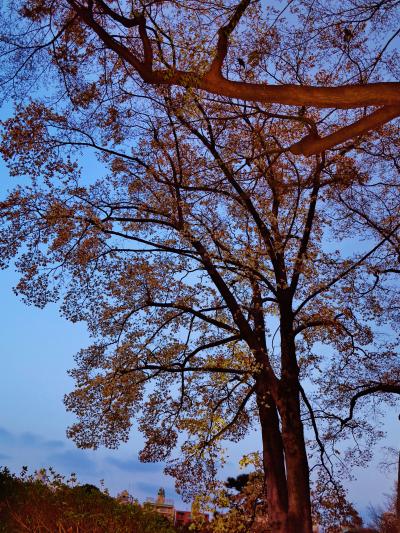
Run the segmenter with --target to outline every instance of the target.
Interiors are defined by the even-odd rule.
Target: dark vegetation
[[[14,474],[6,467],[1,467],[0,472],[0,533],[157,533],[274,533],[265,519],[266,511],[266,502],[263,496],[263,477],[260,471],[255,471],[228,478],[225,483],[225,501],[221,500],[221,512],[215,512],[210,523],[205,523],[200,517],[189,525],[182,527],[175,527],[166,518],[159,515],[146,504],[142,505],[125,491],[113,498],[104,487],[99,488],[91,484],[78,484],[74,473],[67,479],[51,469],[28,474],[28,467],[23,467],[20,476]],[[344,508],[342,503],[332,498],[323,502],[314,503],[314,522],[322,524],[324,533],[398,533],[395,511],[395,496],[389,498],[388,503],[384,508],[370,507],[369,527],[362,527],[363,523],[356,510],[351,506]]]
[[[6,467],[0,470],[0,533],[18,533],[22,532],[37,533],[49,532],[54,533],[112,533],[172,533],[177,531],[166,519],[134,501],[124,504],[91,484],[77,485],[72,485],[55,473],[50,473],[51,479],[29,475],[25,468],[19,477],[11,473]]]

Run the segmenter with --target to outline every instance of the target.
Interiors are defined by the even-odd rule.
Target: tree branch
[[[227,24],[218,30],[218,40],[216,48],[216,53],[206,76],[209,77],[220,77],[223,62],[227,54],[229,38],[232,33],[238,24],[244,13],[252,0],[242,0],[237,6],[233,15]]]
[[[238,332],[230,325],[207,316],[204,313],[207,309],[199,311],[187,306],[172,302],[156,302],[150,301],[146,303],[150,307],[154,307],[176,309],[181,310],[185,312],[189,313],[198,318],[219,328],[224,329],[235,334]],[[208,309],[211,310],[215,309]]]
[[[254,102],[277,103],[286,105],[315,107],[320,108],[337,108],[341,109],[360,108],[368,106],[400,106],[400,82],[382,82],[366,84],[358,84],[330,87],[300,86],[292,84],[270,85],[263,83],[256,83],[228,80],[222,77],[216,78],[207,74],[201,75],[197,72],[165,69],[149,72],[132,52],[125,46],[119,43],[102,27],[93,18],[88,8],[83,7],[74,0],[67,0],[71,7],[87,25],[93,29],[103,43],[134,67],[141,76],[144,81],[154,84],[177,85],[188,87],[198,88],[214,94]],[[246,0],[238,5],[238,17],[242,8],[246,6]],[[234,14],[232,31],[237,23]]]
[[[349,415],[344,419],[340,419],[341,427],[342,429],[353,417],[354,411],[357,401],[361,398],[371,394],[381,393],[385,393],[400,394],[400,383],[396,384],[380,384],[373,386],[369,387],[358,392],[351,398],[350,404]]]
[[[177,363],[175,368],[171,366],[158,365],[150,364],[146,364],[136,368],[127,370],[122,370],[121,373],[129,373],[138,371],[151,370],[155,370],[163,372],[171,373],[194,372],[220,373],[227,374],[239,374],[244,375],[250,372],[242,369],[235,369],[223,367],[213,366],[196,367],[194,366],[184,366]]]
[[[190,70],[184,71],[172,68],[153,70],[153,56],[151,44],[147,34],[145,17],[141,15],[129,19],[113,11],[101,0],[97,0],[103,11],[116,21],[128,28],[138,26],[143,48],[144,61],[140,60],[128,47],[120,43],[103,27],[94,18],[91,9],[73,0],[67,0],[72,9],[76,12],[80,19],[94,31],[107,48],[114,51],[119,57],[131,65],[146,83],[158,85],[174,85],[190,88],[197,88],[216,95],[248,101],[321,108],[341,109],[362,108],[368,106],[385,106],[362,119],[323,138],[313,134],[307,136],[289,148],[292,153],[297,155],[302,154],[306,156],[319,153],[357,136],[377,128],[400,115],[400,84],[396,82],[383,82],[325,87],[309,86],[302,86],[291,84],[274,85],[228,80],[222,76],[221,67],[227,53],[229,37],[236,27],[251,0],[242,0],[238,5],[230,21],[219,30],[216,54],[208,70],[203,74]]]
[[[220,430],[202,445],[204,448],[208,446],[222,437],[227,431],[233,427],[239,418],[241,413],[245,407],[247,403],[255,391],[255,384],[249,390],[244,398],[240,404],[234,416],[229,423],[228,423]]]
[[[339,274],[329,282],[315,291],[306,298],[303,301],[294,312],[294,315],[297,315],[302,308],[310,301],[315,297],[320,294],[324,292],[330,288],[339,281],[348,275],[348,274],[359,266],[369,257],[382,246],[385,242],[389,241],[391,236],[400,228],[400,224],[399,224],[386,236],[375,246],[368,252],[361,257],[361,258]]]
[[[314,133],[309,134],[300,141],[292,145],[289,149],[293,154],[298,155],[311,156],[322,152],[348,140],[355,137],[377,129],[396,117],[400,116],[400,106],[385,106],[364,117],[348,126],[341,128],[335,132],[325,137],[320,137]]]
[[[290,288],[293,296],[297,288],[300,277],[302,264],[307,250],[314,221],[318,196],[320,185],[320,175],[323,167],[323,163],[318,163],[317,167],[314,173],[313,180],[314,181],[313,188],[311,193],[309,206],[302,238],[300,244],[293,269],[293,274]]]
[[[232,335],[232,336],[210,342],[197,347],[189,353],[185,355],[185,358],[183,362],[184,365],[199,352],[202,351],[217,347],[222,346],[230,342],[242,340],[240,335]]]
[[[130,18],[124,16],[118,13],[113,10],[102,0],[95,0],[96,4],[101,8],[103,12],[117,22],[121,24],[126,28],[132,28],[141,25],[145,20],[144,15],[140,14],[135,14]]]

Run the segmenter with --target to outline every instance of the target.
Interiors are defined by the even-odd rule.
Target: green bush
[[[123,504],[92,485],[75,485],[75,478],[65,482],[64,478],[51,470],[49,476],[46,471],[41,471],[39,476],[28,475],[25,467],[19,477],[11,473],[7,468],[0,469],[0,533],[18,533],[23,532],[38,533],[173,533],[177,530],[163,517],[152,511],[143,508],[135,501]]]

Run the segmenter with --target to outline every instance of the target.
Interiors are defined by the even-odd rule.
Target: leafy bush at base
[[[64,481],[64,478],[50,471],[51,480],[43,470],[40,478],[28,474],[24,468],[20,476],[13,475],[6,467],[0,470],[0,533],[18,533],[22,532],[37,533],[109,533],[173,533],[177,530],[163,517],[152,511],[143,508],[135,501],[123,504],[92,485],[74,485]]]

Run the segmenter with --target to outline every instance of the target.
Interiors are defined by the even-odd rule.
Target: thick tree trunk
[[[303,424],[301,418],[299,376],[299,368],[297,363],[295,343],[293,329],[293,317],[291,305],[291,299],[286,292],[281,301],[280,335],[281,339],[281,375],[279,397],[277,404],[281,421],[281,426],[285,460],[288,498],[288,510],[287,533],[312,533],[310,485],[308,462],[305,443]]]
[[[257,391],[257,400],[262,433],[263,451],[263,462],[266,485],[265,489],[268,509],[268,522],[272,532],[277,533],[311,533],[312,529],[308,462],[306,452],[303,427],[300,416],[300,401],[297,387],[292,390],[286,390],[282,393],[283,399],[280,403],[279,412],[281,419],[281,430],[277,407],[271,395],[265,392],[265,388],[258,384]]]
[[[300,403],[298,391],[293,390],[288,393],[284,403],[286,404],[280,411],[282,423],[282,436],[285,455],[288,499],[288,512],[287,533],[311,533],[312,529],[308,462],[305,445],[303,425],[300,416]]]
[[[284,290],[280,296],[281,378],[271,385],[267,366],[258,376],[256,382],[257,402],[262,433],[266,499],[268,508],[268,525],[273,533],[311,533],[312,529],[309,472],[300,406],[299,368],[297,362],[293,323],[293,317],[290,292]],[[261,336],[256,340],[262,345],[258,353],[257,361],[262,367],[267,348]],[[256,314],[254,316],[257,331],[265,331],[263,317]]]
[[[287,533],[288,501],[283,445],[276,405],[263,383],[259,382],[257,385],[257,400],[262,433],[263,451],[263,462],[265,477],[265,490],[268,509],[268,523],[274,533]]]

